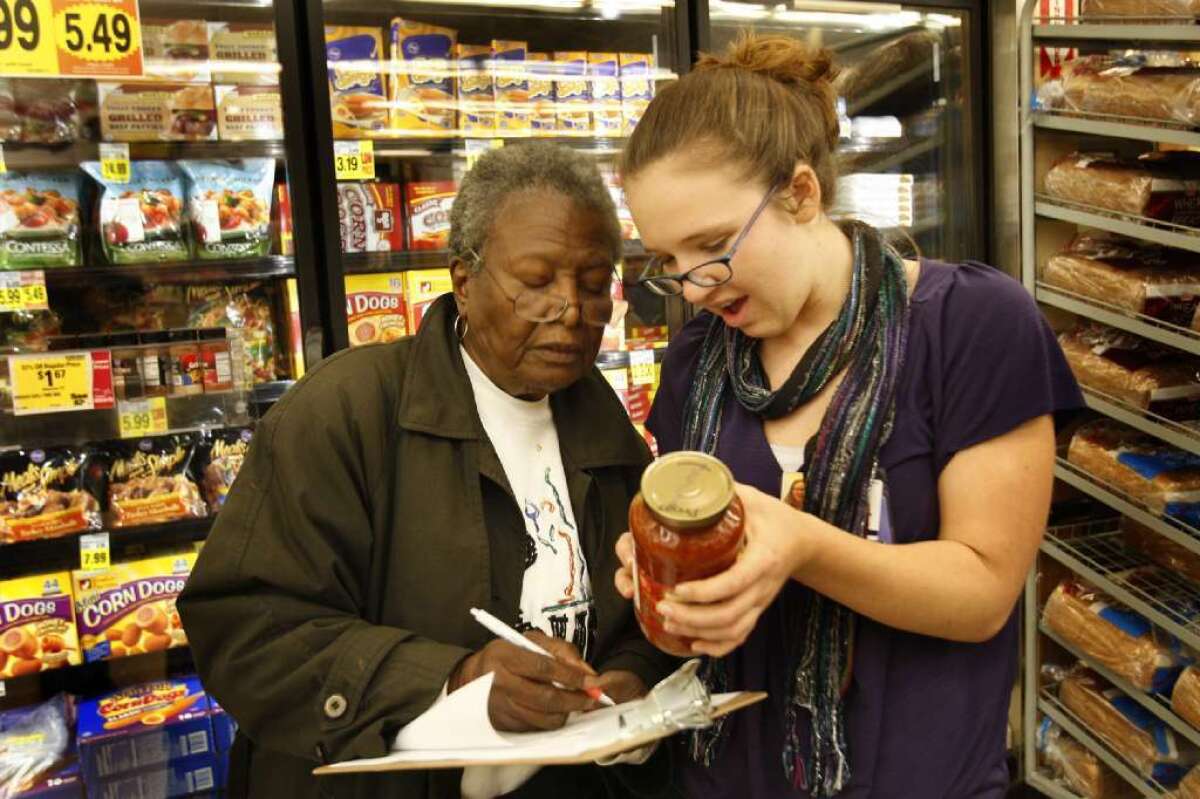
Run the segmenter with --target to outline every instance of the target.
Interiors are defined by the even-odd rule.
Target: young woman
[[[628,145],[622,168],[629,205],[653,260],[643,280],[659,292],[681,294],[701,312],[670,345],[649,425],[663,452],[691,448],[713,453],[733,469],[746,510],[746,548],[734,567],[713,579],[682,585],[660,607],[675,632],[695,637],[712,688],[767,690],[771,699],[685,741],[681,784],[688,795],[707,798],[824,796],[917,799],[1001,798],[1006,790],[1005,722],[1019,652],[1014,607],[1042,534],[1051,495],[1055,416],[1083,403],[1050,329],[1021,285],[984,264],[904,260],[869,226],[831,221],[838,130],[830,56],[786,38],[744,36],[721,57],[708,56],[653,101]],[[793,487],[784,474],[804,471],[802,510],[776,499]],[[629,536],[621,539],[618,589],[631,596]]]

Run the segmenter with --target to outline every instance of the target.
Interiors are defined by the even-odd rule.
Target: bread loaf
[[[1120,522],[1126,546],[1144,555],[1159,566],[1176,573],[1200,585],[1200,556],[1190,550],[1155,531],[1125,517]]]
[[[1059,699],[1086,727],[1109,745],[1142,774],[1167,787],[1176,786],[1195,759],[1194,753],[1181,749],[1173,731],[1163,722],[1131,698],[1108,686],[1094,673],[1084,668],[1078,668],[1068,675],[1059,686]]]
[[[1090,323],[1059,335],[1059,343],[1077,380],[1083,385],[1143,410],[1156,406],[1179,407],[1181,400],[1194,400],[1200,396],[1200,360],[1182,355],[1179,351],[1157,346],[1147,340],[1098,323]]]
[[[1037,747],[1041,763],[1052,775],[1061,780],[1073,791],[1086,799],[1131,799],[1139,794],[1094,754],[1069,736],[1049,718],[1043,718],[1038,730]]]
[[[1062,78],[1064,99],[1067,108],[1079,112],[1176,122],[1195,126],[1200,120],[1200,71],[1188,68],[1141,68],[1108,56],[1083,56],[1064,65]]]
[[[1144,154],[1135,160],[1117,158],[1110,153],[1077,153],[1060,158],[1048,171],[1043,181],[1045,192],[1052,197],[1129,215],[1146,217],[1186,226],[1200,226],[1200,161],[1195,153],[1175,152],[1153,152]]]
[[[1181,781],[1175,793],[1175,799],[1200,799],[1200,767],[1196,767],[1189,771]]]
[[[1059,584],[1046,602],[1041,619],[1047,627],[1096,663],[1107,668],[1141,690],[1169,695],[1180,672],[1186,663],[1178,642],[1156,629],[1143,618],[1072,577]]]
[[[1181,675],[1177,681],[1171,699],[1171,704],[1176,714],[1193,726],[1200,730],[1200,670],[1195,666],[1189,666]]]

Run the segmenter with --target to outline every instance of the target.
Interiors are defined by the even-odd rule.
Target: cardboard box
[[[123,775],[95,782],[87,781],[88,799],[172,799],[197,793],[217,790],[226,784],[228,773],[228,758],[214,753],[184,759],[136,773]]]
[[[458,43],[455,48],[458,74],[459,132],[465,135],[494,134],[497,126],[496,97],[490,62],[492,51],[490,46]]]
[[[529,52],[525,57],[530,76],[528,87],[529,102],[531,107],[530,127],[532,136],[555,136],[557,131],[557,123],[553,76],[555,65],[551,62],[549,54]]]
[[[588,55],[586,51],[558,51],[554,53],[555,71],[555,89],[557,132],[561,134],[591,136],[593,129],[590,108],[592,100],[590,87],[587,78],[587,65]]]
[[[196,676],[177,679],[166,679],[117,690],[80,703],[78,714],[77,745],[84,776],[89,786],[108,781],[116,777],[204,757],[211,758],[217,750],[206,692]]]
[[[626,136],[630,135],[654,96],[654,88],[653,75],[655,68],[652,55],[640,53],[620,53],[619,58],[621,89],[621,103],[623,132]]]
[[[25,676],[60,667],[80,664],[82,660],[71,593],[71,578],[69,572],[57,572],[0,582],[0,680]]]
[[[166,20],[142,19],[141,28],[143,59],[143,77],[174,82],[208,83],[211,79],[210,68],[210,43],[207,23],[202,20]]]
[[[84,659],[89,662],[169,649],[188,645],[175,603],[197,558],[194,550],[116,565],[105,571],[73,572],[73,578],[76,616]]]
[[[210,694],[208,698],[211,711],[211,717],[217,749],[218,753],[227,753],[231,750],[238,728],[237,723]]]
[[[597,136],[608,137],[618,137],[622,135],[621,91],[619,75],[618,53],[608,53],[588,52],[588,73],[591,78],[591,88],[593,100],[593,128]]]
[[[386,274],[361,274],[345,276],[346,312],[350,345],[354,346],[395,341],[408,334],[403,273]]]
[[[390,66],[389,97],[391,105],[391,129],[397,135],[448,135],[454,131],[456,123],[456,104],[453,59],[457,34],[456,30],[395,17],[390,24]]]
[[[522,41],[493,40],[491,47],[495,80],[495,92],[497,108],[496,125],[498,135],[503,136],[525,137],[531,135],[531,114],[529,80],[527,66],[528,44]]]
[[[45,774],[33,785],[13,795],[12,799],[84,799],[84,782],[78,760],[71,760],[70,762]]]
[[[215,86],[215,92],[219,136],[221,140],[233,141],[250,140],[281,140],[284,136],[282,102],[279,87],[249,86]]]
[[[278,250],[281,255],[294,255],[293,218],[288,187],[287,183],[277,183],[276,188],[276,201],[274,205],[274,211],[276,222],[276,229],[278,233]]]
[[[214,63],[213,82],[218,84],[278,86],[281,80],[275,31],[271,25],[230,22],[208,22],[210,52]]]
[[[406,187],[407,193],[407,215],[409,227],[409,248],[414,250],[447,248],[450,229],[450,213],[457,191],[457,185],[451,181],[409,182]]]
[[[428,307],[438,298],[444,294],[454,290],[449,269],[432,269],[430,270],[418,270],[405,272],[405,293],[408,321],[410,333],[416,334]]]
[[[390,252],[404,249],[404,217],[399,184],[368,182],[339,182],[336,187],[338,202],[339,230],[343,252]]]
[[[382,71],[383,43],[381,30],[372,27],[326,26],[325,34],[334,136],[349,138],[377,137],[388,127],[387,95]],[[346,66],[340,62],[353,62]],[[369,65],[364,69],[363,62]]]
[[[97,83],[103,140],[117,142],[167,141],[194,141],[215,140],[217,136],[217,122],[213,88],[207,84]]]

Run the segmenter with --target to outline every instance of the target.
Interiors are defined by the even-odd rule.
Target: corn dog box
[[[522,41],[493,40],[491,47],[497,109],[496,124],[498,135],[521,137],[531,135],[531,114],[529,84],[527,66],[528,44]]]
[[[453,62],[458,31],[395,17],[390,24],[390,67],[389,96],[391,107],[391,127],[397,135],[412,135],[415,131],[443,135],[454,130],[456,122],[456,100]]]
[[[86,782],[90,785],[115,776],[143,770],[191,757],[216,753],[216,745],[207,695],[198,678],[189,677],[165,679],[116,690],[82,702],[78,711],[77,744]]]
[[[549,53],[527,52],[526,59],[529,74],[528,91],[530,110],[530,128],[532,136],[555,136],[557,129],[556,108],[553,77],[555,65],[551,62]]]
[[[383,45],[382,34],[378,29],[367,27],[326,26],[325,33],[334,137],[365,138],[379,136],[388,126],[387,96],[382,71]]]
[[[561,133],[581,135],[592,135],[592,116],[590,110],[592,99],[587,75],[588,55],[586,51],[559,51],[554,53],[555,73],[555,90],[557,131]]]
[[[496,100],[492,73],[490,68],[491,46],[458,43],[456,47],[458,74],[459,130],[466,135],[493,134],[496,127]]]
[[[622,131],[621,92],[619,76],[618,53],[588,52],[588,74],[591,79],[591,87],[593,102],[593,127],[597,136],[610,137],[620,136]]]
[[[413,335],[417,332],[422,320],[430,305],[440,296],[453,290],[451,274],[448,269],[431,269],[429,270],[412,270],[404,273],[406,307],[409,329]]]
[[[450,214],[457,192],[457,185],[451,181],[425,181],[406,183],[407,199],[407,215],[409,226],[409,247],[414,250],[427,249],[443,249],[448,247],[450,228]]]
[[[231,750],[237,732],[238,726],[236,722],[219,704],[214,697],[209,695],[208,699],[212,714],[212,720],[215,741],[218,752],[225,753]]]
[[[351,346],[392,342],[407,335],[406,306],[404,294],[404,273],[379,274],[353,274],[344,276],[348,332]]]
[[[87,782],[87,792],[89,799],[170,799],[197,794],[213,796],[213,792],[226,787],[228,771],[228,755],[210,753],[175,760],[141,771],[118,775],[111,778]]]
[[[654,68],[652,55],[647,53],[619,53],[619,65],[621,88],[621,107],[622,123],[624,135],[630,135],[654,96],[653,72]]]
[[[82,663],[71,596],[70,573],[61,572],[40,575],[0,582],[0,679],[21,677],[68,665],[77,665]]]

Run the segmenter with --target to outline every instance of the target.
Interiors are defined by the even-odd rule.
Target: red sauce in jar
[[[715,458],[698,452],[676,452],[659,459],[648,467],[642,478],[642,489],[630,506],[630,528],[635,541],[634,596],[636,616],[647,639],[664,652],[683,657],[695,655],[690,646],[694,639],[666,633],[657,605],[676,584],[711,577],[729,568],[736,559],[742,544],[744,529],[744,509],[734,490],[734,481],[727,467]]]

